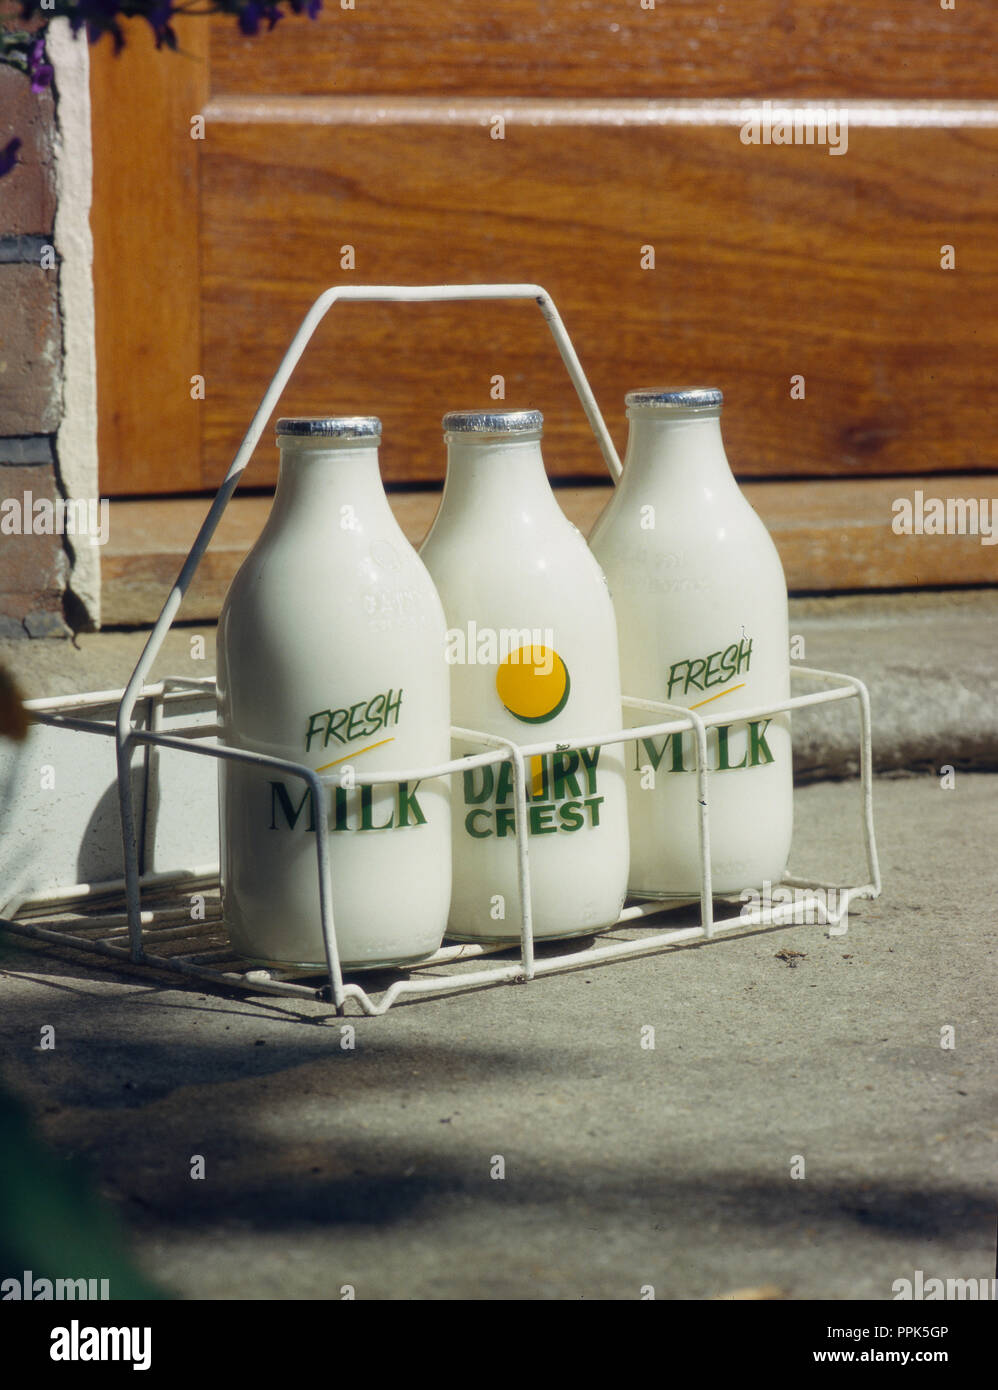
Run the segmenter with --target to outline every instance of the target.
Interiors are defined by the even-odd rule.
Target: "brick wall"
[[[0,64],[0,149],[16,136],[21,140],[17,165],[0,182],[0,636],[64,636],[69,632],[63,612],[70,565],[63,537],[41,531],[42,519],[31,520],[34,501],[53,501],[61,494],[56,455],[56,438],[62,417],[63,373],[58,261],[53,249],[56,208],[56,111],[52,90],[33,95],[26,75]]]

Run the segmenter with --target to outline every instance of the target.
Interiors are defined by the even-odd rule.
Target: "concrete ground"
[[[659,1299],[705,1299],[760,1286],[793,1299],[891,1299],[898,1278],[987,1278],[994,1274],[998,1114],[995,1103],[998,781],[976,768],[995,767],[996,598],[993,593],[798,602],[791,627],[805,636],[807,663],[855,672],[872,685],[880,765],[921,769],[877,778],[875,806],[884,895],[852,906],[847,937],[829,937],[819,925],[751,930],[641,959],[469,994],[402,1005],[380,1018],[351,1017],[355,1047],[322,1005],[229,994],[87,964],[80,956],[4,938],[0,990],[4,1075],[60,1154],[86,1157],[125,1226],[142,1270],[185,1298],[338,1298],[347,1284],[363,1299],[637,1299],[648,1285]],[[799,788],[793,870],[846,883],[865,880],[857,783],[821,779]],[[1,653],[33,694],[121,685],[134,658],[134,634],[105,634],[69,644],[8,644]],[[849,765],[844,740],[798,733],[811,775]],[[192,634],[178,628],[160,672],[177,671]],[[39,1050],[39,1028],[54,1025],[56,1048]],[[204,1179],[191,1179],[192,1155],[204,1156]],[[951,788],[937,774],[944,763],[956,766]]]

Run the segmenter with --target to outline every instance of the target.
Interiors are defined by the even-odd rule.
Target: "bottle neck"
[[[295,439],[281,443],[280,469],[271,516],[273,522],[293,521],[300,525],[313,521],[327,527],[338,525],[347,514],[342,509],[348,507],[359,517],[362,513],[371,518],[382,511],[390,512],[380,475],[377,444],[368,439],[349,440]]]
[[[441,515],[473,509],[477,515],[496,518],[516,516],[521,521],[537,514],[560,513],[545,471],[540,445],[540,431],[514,436],[447,433],[448,460],[445,484],[440,511]]]
[[[711,491],[737,489],[725,452],[721,432],[719,410],[642,410],[631,408],[628,413],[630,424],[622,483],[629,485],[636,481],[646,485],[652,482],[681,485]]]

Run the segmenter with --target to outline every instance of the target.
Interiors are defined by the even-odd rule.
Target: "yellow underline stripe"
[[[744,688],[746,682],[732,687],[714,696],[687,707],[691,709],[696,709],[704,705],[729,694],[738,689]]]
[[[321,766],[315,769],[317,771],[323,771],[350,760],[376,748],[394,741],[394,736],[355,751],[341,758]]]

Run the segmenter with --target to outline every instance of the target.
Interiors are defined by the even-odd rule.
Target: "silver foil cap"
[[[380,439],[382,428],[380,419],[372,416],[326,416],[322,417],[283,417],[276,422],[276,431],[278,438],[284,437],[350,439],[363,438]]]
[[[543,414],[536,410],[494,411],[457,411],[446,413],[441,422],[445,433],[500,433],[515,434],[541,431],[543,424]]]
[[[723,402],[723,392],[716,388],[692,387],[679,389],[663,388],[648,388],[629,391],[625,397],[625,406],[630,407],[669,407],[689,409],[719,408]]]

